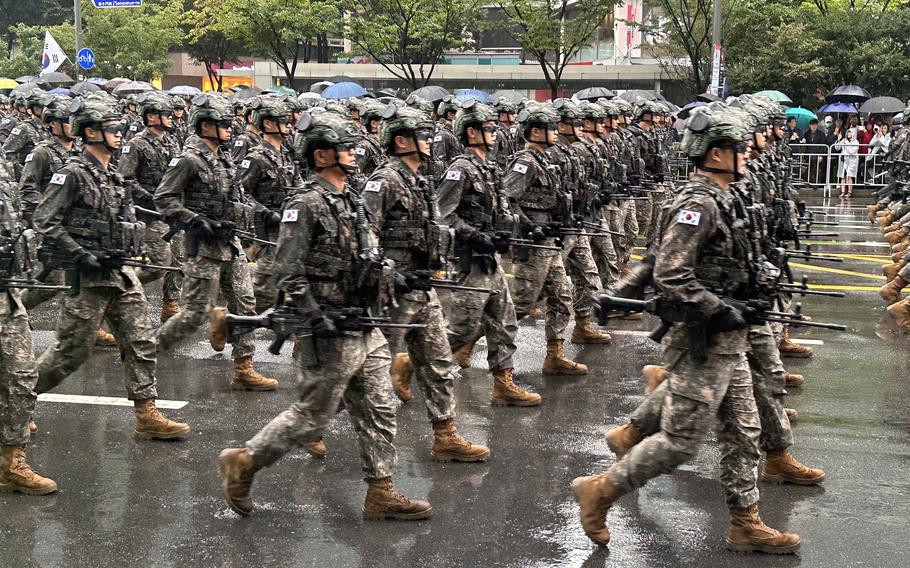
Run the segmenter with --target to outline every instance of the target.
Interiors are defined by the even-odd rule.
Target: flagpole
[[[82,32],[81,9],[81,0],[73,0],[75,37],[75,47],[76,55],[77,57],[82,48]],[[79,79],[81,74],[79,65],[76,58],[73,59],[76,63],[75,68],[77,77],[75,78]]]

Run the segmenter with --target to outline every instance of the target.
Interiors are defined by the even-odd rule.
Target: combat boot
[[[781,335],[781,339],[778,345],[780,354],[783,357],[800,358],[809,358],[813,356],[813,351],[810,347],[793,343],[790,338],[788,327],[784,327]]]
[[[882,266],[882,274],[886,277],[886,281],[890,282],[895,279],[898,275],[902,265],[897,263],[890,263]]]
[[[897,276],[878,290],[881,297],[886,303],[889,306],[901,301],[901,291],[908,284],[901,276]]]
[[[543,318],[544,314],[540,307],[535,306],[530,309],[527,316],[533,319],[538,319]]]
[[[757,503],[747,508],[730,507],[731,521],[731,526],[728,530],[726,540],[727,549],[734,552],[753,552],[758,551],[770,554],[792,554],[799,550],[801,541],[799,535],[787,533],[782,533],[765,525],[759,517]]]
[[[487,446],[471,443],[464,439],[457,431],[452,418],[431,423],[434,433],[434,440],[431,451],[431,455],[436,461],[445,462],[451,461],[464,462],[474,462],[487,460],[491,453]]]
[[[642,370],[642,377],[645,383],[645,394],[648,395],[655,391],[666,378],[668,373],[664,367],[656,365],[645,365]]]
[[[875,222],[876,215],[879,206],[877,204],[867,205],[867,216],[871,224]]]
[[[907,250],[910,245],[910,240],[905,240],[892,246],[892,251],[896,253],[903,252]]]
[[[249,516],[253,509],[253,504],[250,493],[255,474],[260,468],[253,462],[252,457],[245,448],[224,449],[219,455],[218,464],[222,479],[221,487],[223,496],[233,511],[243,516]]]
[[[527,391],[517,386],[513,381],[513,370],[511,368],[492,372],[494,380],[491,396],[491,404],[494,406],[519,406],[523,407],[540,405],[541,401],[541,397],[539,394]]]
[[[100,328],[96,331],[95,344],[96,346],[109,347],[115,346],[117,345],[115,337],[110,333]]]
[[[136,419],[135,437],[139,439],[180,440],[184,439],[190,434],[190,428],[187,424],[171,421],[156,408],[154,399],[134,400],[134,411]]]
[[[231,384],[231,390],[237,390],[260,391],[273,391],[277,389],[279,384],[277,380],[266,377],[255,371],[252,366],[252,356],[247,356],[234,360],[234,375]]]
[[[545,359],[543,365],[543,374],[548,375],[582,375],[587,373],[587,366],[573,361],[566,358],[562,339],[547,340],[547,350]]]
[[[883,211],[879,211],[876,215],[876,223],[882,228],[888,226],[893,220],[890,209]]]
[[[788,483],[799,485],[816,485],[825,480],[826,474],[822,469],[810,468],[802,464],[786,450],[766,452],[761,474],[761,479],[766,482],[779,484]]]
[[[902,226],[898,223],[893,223],[883,228],[882,231],[884,233],[889,233],[893,231],[899,230]]]
[[[41,476],[32,470],[31,466],[26,461],[26,452],[24,446],[1,446],[0,451],[0,493],[18,493],[37,496],[57,492],[57,485],[55,481]]]
[[[612,340],[611,336],[607,333],[595,329],[593,325],[590,317],[577,317],[571,339],[572,343],[579,344],[609,344]]]
[[[228,331],[226,319],[228,312],[227,308],[221,307],[215,307],[212,312],[210,326],[210,346],[217,352],[223,352],[228,338]]]
[[[397,491],[393,486],[391,477],[367,479],[368,488],[363,508],[363,520],[383,520],[388,519],[411,520],[421,520],[430,518],[432,514],[432,508],[429,502],[418,500],[411,500]]]
[[[903,331],[910,332],[910,297],[909,297],[887,307],[887,311],[896,319],[898,325]]]
[[[891,260],[893,263],[897,263],[901,264],[904,259],[908,254],[906,250],[901,251],[893,253],[891,256]]]
[[[785,377],[785,385],[788,387],[801,387],[805,383],[805,379],[803,375],[785,372],[784,379]]]
[[[411,377],[413,369],[408,353],[398,353],[393,356],[392,362],[390,368],[390,374],[394,390],[399,399],[403,402],[407,402],[412,399],[411,384]]]
[[[572,481],[570,486],[573,497],[580,507],[580,519],[583,529],[590,540],[600,545],[607,545],[610,540],[610,533],[606,523],[606,516],[610,507],[622,495],[609,480],[608,473],[598,475],[577,477]]]
[[[161,324],[165,322],[181,312],[178,300],[174,299],[163,299],[160,315]]]
[[[465,343],[453,353],[454,359],[461,369],[469,368],[471,366],[470,362],[475,344],[477,340],[472,340]]]
[[[619,461],[636,445],[644,439],[643,435],[633,423],[629,422],[619,427],[614,428],[607,432],[605,436],[610,449],[616,456]]]
[[[885,233],[883,237],[886,242],[893,246],[901,242],[903,238],[907,236],[908,232],[905,228],[900,228],[900,229]]]
[[[786,408],[785,406],[784,410],[789,422],[794,423],[798,420],[799,414],[797,410],[792,408]]]
[[[327,449],[325,444],[321,436],[317,441],[313,442],[305,443],[303,445],[304,450],[312,456],[318,458],[324,458],[327,453]]]

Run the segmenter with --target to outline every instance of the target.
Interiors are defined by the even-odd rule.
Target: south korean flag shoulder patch
[[[457,170],[447,170],[445,177],[446,180],[459,181],[461,178],[461,171]]]
[[[698,226],[700,222],[701,213],[693,211],[683,209],[679,213],[677,217],[677,222],[683,224]]]
[[[378,180],[367,181],[364,187],[364,192],[380,192],[382,185],[382,181]]]
[[[356,147],[355,150],[356,155],[363,156],[366,154],[366,149],[362,147]]]
[[[516,163],[513,167],[512,170],[521,174],[526,174],[528,170],[528,166],[524,164],[520,163]]]
[[[281,222],[285,223],[298,222],[299,211],[296,209],[290,209],[283,211]]]
[[[246,159],[242,160],[242,161],[240,165],[242,169],[249,169],[251,164],[250,160]]]
[[[67,178],[67,174],[57,173],[53,174],[50,180],[50,184],[63,185]]]
[[[171,159],[168,165],[169,167],[173,167],[177,165],[179,163],[180,159],[179,157],[176,157]]]

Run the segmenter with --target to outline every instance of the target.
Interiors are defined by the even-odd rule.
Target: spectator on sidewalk
[[[857,132],[854,128],[850,128],[845,131],[845,137],[834,144],[834,148],[840,152],[838,175],[840,182],[840,197],[852,197],[853,184],[857,174],[859,158],[858,154],[859,146],[858,142],[855,137]]]
[[[819,121],[814,118],[810,120],[808,129],[803,136],[801,143],[803,145],[803,152],[810,155],[805,158],[809,168],[809,182],[815,184],[824,181],[824,164],[828,154],[827,137],[823,131],[819,128]]]

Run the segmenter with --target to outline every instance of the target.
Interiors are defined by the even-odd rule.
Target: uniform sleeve
[[[46,150],[42,148],[38,148],[27,157],[22,173],[19,185],[19,189],[22,200],[27,212],[31,214],[41,199],[43,187],[41,187],[42,182],[50,167],[51,161]]]
[[[361,196],[372,223],[372,225],[378,229],[382,227],[389,203],[394,193],[395,189],[389,179],[380,177],[373,177],[366,182],[361,191]]]
[[[189,223],[197,214],[184,207],[185,189],[192,181],[196,174],[196,169],[189,156],[184,155],[165,172],[159,185],[155,192],[154,197],[155,204],[165,216],[185,224]]]
[[[264,172],[264,163],[253,154],[240,161],[237,168],[238,181],[244,193],[247,202],[254,214],[261,215],[269,213],[270,209],[256,200],[257,190]]]
[[[276,287],[291,296],[302,296],[306,294],[308,285],[305,270],[305,262],[309,254],[309,249],[315,233],[315,225],[318,220],[319,214],[314,212],[314,205],[306,203],[307,199],[293,199],[286,204],[286,208],[283,212],[273,268],[274,272],[273,278]]]
[[[447,225],[454,229],[459,239],[467,240],[476,230],[460,218],[457,214],[465,189],[470,181],[465,170],[453,164],[445,173],[436,189],[438,206],[440,214]]]
[[[231,157],[234,162],[239,162],[243,160],[246,156],[248,152],[248,144],[245,138],[239,138],[231,145]]]
[[[64,219],[67,211],[78,199],[78,189],[75,175],[64,169],[53,176],[36,208],[33,218],[34,227],[40,233],[53,240],[58,247],[67,252],[77,254],[84,249],[69,235],[64,225]]]

